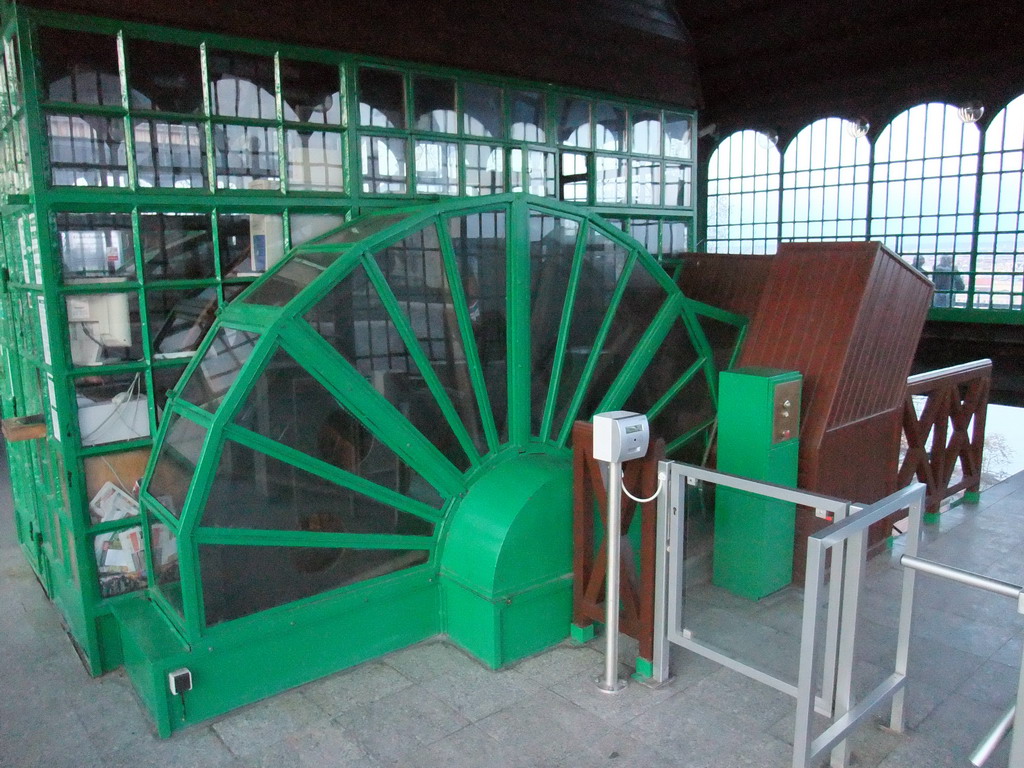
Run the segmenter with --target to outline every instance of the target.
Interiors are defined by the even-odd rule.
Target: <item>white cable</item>
[[[622,489],[623,491],[629,498],[638,503],[646,503],[654,500],[661,494],[665,478],[665,472],[659,472],[658,477],[659,480],[656,492],[651,496],[647,498],[639,498],[635,496],[627,489],[623,482]]]

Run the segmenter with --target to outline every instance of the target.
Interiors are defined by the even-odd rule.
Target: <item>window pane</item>
[[[671,207],[692,207],[692,166],[666,163],[664,172],[665,196],[665,205]]]
[[[406,172],[406,140],[398,138],[387,138],[371,136],[362,136],[361,141],[362,175],[362,188],[365,193],[403,193],[407,192]]]
[[[302,214],[292,213],[289,218],[291,246],[294,247],[302,244],[344,224],[344,219],[343,215],[317,214]]]
[[[89,115],[51,115],[46,116],[52,184],[63,186],[126,187],[128,183],[126,149],[123,119]]]
[[[567,98],[560,98],[557,103],[558,139],[559,143],[567,146],[588,148],[593,146],[593,139],[590,123],[590,103],[581,99]]]
[[[314,253],[293,254],[289,260],[257,287],[243,301],[247,303],[283,307],[322,274],[331,261],[341,255],[337,252],[328,254]]]
[[[655,111],[633,110],[632,115],[631,144],[633,152],[641,154],[661,154],[662,128],[660,114]]]
[[[248,276],[260,274],[279,262],[284,254],[283,221],[281,214],[221,214],[218,218],[218,231],[221,274],[226,277]]]
[[[587,203],[589,199],[589,175],[587,167],[587,156],[583,154],[563,152],[560,157],[561,163],[561,199],[572,202]]]
[[[152,552],[152,562],[155,574],[155,582],[160,592],[179,615],[183,615],[181,578],[178,557],[177,538],[169,527],[157,520],[150,526],[150,545]]]
[[[193,372],[181,391],[180,398],[213,413],[219,406],[222,399],[236,379],[244,363],[248,360],[259,337],[247,332],[224,327],[218,331],[199,365]]]
[[[139,187],[203,188],[207,186],[207,157],[205,135],[200,125],[195,123],[174,123],[152,120],[133,120],[133,127]]]
[[[302,130],[286,130],[286,137],[288,158],[288,179],[290,190],[303,190],[341,191],[343,187],[342,143],[340,134],[329,132],[314,132]]]
[[[510,91],[508,95],[510,119],[511,123],[509,133],[510,139],[534,142],[542,142],[546,141],[544,101],[541,95],[535,92],[519,91]]]
[[[632,160],[632,185],[631,202],[636,205],[661,206],[662,167],[661,162],[657,160]]]
[[[463,114],[463,131],[468,135],[499,138],[503,136],[502,92],[499,87],[475,83],[463,83],[462,88],[461,110]]]
[[[82,444],[86,446],[106,444],[149,437],[150,433],[149,408],[147,398],[144,372],[116,374],[112,376],[90,376],[76,379],[75,384],[78,420]],[[103,519],[117,519],[109,516]]]
[[[163,366],[153,368],[152,372],[153,380],[152,399],[154,406],[157,426],[161,425],[169,390],[176,387],[181,378],[185,367],[179,364],[171,367]]]
[[[470,195],[496,194],[504,191],[504,151],[502,147],[472,144],[468,144],[464,146],[465,156],[465,194]]]
[[[211,108],[214,115],[272,120],[276,118],[274,63],[272,58],[232,52],[210,51],[208,56]]]
[[[148,325],[154,359],[173,357],[193,352],[197,349],[213,322],[218,304],[217,287],[212,286],[201,289],[195,288],[175,290],[146,291]]]
[[[627,159],[597,155],[595,163],[596,167],[596,177],[595,190],[597,203],[611,203],[620,204],[626,202],[626,191],[629,162]]]
[[[138,296],[134,292],[71,294],[65,297],[69,325],[68,329],[71,359],[74,366],[90,366],[112,364],[142,359],[142,347]]]
[[[95,278],[114,276],[130,278],[135,276],[135,260],[131,219],[130,214],[97,214],[57,213],[55,219],[59,240],[63,277],[66,282],[93,282]]]
[[[276,128],[233,125],[213,125],[213,135],[218,188],[276,190],[279,186],[279,173],[278,132]]]
[[[121,92],[116,37],[61,29],[40,27],[38,31],[41,69],[45,100],[112,106],[121,106]]]
[[[418,194],[458,195],[458,144],[445,142],[415,141],[416,190]]]
[[[671,113],[666,113],[664,126],[665,134],[665,141],[664,148],[666,156],[690,160],[692,151],[691,130],[691,122],[688,116]]]
[[[132,108],[182,113],[201,113],[203,109],[203,91],[199,48],[132,38],[128,38],[125,43],[130,69],[129,97]]]
[[[594,121],[595,125],[594,136],[594,145],[596,149],[611,151],[622,151],[626,149],[625,144],[626,114],[623,108],[605,103],[598,103],[594,108]]]
[[[176,517],[180,516],[186,497],[206,435],[206,429],[177,413],[172,412],[162,445],[146,491]]]
[[[374,68],[361,67],[358,71],[358,96],[360,104],[360,125],[367,126],[391,128],[402,128],[406,127],[405,114],[405,97],[403,77],[399,72]]]
[[[99,578],[99,589],[101,597],[108,598],[145,588],[147,582],[144,555],[142,528],[136,526],[123,531],[97,534],[94,540],[94,548]]]
[[[339,73],[337,66],[310,62],[302,62],[282,59],[280,64],[282,96],[284,103],[284,120],[331,125],[339,125],[341,121],[341,99]]]
[[[260,546],[199,545],[199,558],[203,579],[203,595],[207,625],[212,625],[249,615],[263,610],[424,563],[430,554],[426,551],[330,549],[324,548]]]
[[[415,116],[415,129],[448,133],[457,133],[457,118],[455,110],[455,80],[424,77],[413,77],[413,89]]]
[[[527,168],[525,180],[523,176],[523,151],[519,149],[512,149],[510,156],[511,175],[510,182],[514,191],[519,192],[525,189],[531,194],[542,196],[554,196],[556,183],[555,165],[556,153],[533,150],[526,153]]]
[[[178,279],[196,279],[209,278],[215,275],[214,254],[210,216],[203,214],[162,213],[141,213],[140,219],[145,280]]]

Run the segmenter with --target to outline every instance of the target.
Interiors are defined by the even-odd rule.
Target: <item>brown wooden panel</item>
[[[675,281],[689,298],[750,318],[755,314],[763,291],[768,279],[774,255],[694,253],[682,253],[677,259],[682,263]]]

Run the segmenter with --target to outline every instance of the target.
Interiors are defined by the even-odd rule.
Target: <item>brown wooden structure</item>
[[[900,488],[915,478],[927,485],[926,512],[933,514],[939,512],[942,501],[962,491],[978,493],[980,487],[987,407],[992,375],[992,362],[987,359],[908,377],[902,416],[903,433],[907,442],[907,450],[899,470],[897,484]],[[914,396],[925,396],[926,400],[919,416],[914,401]],[[955,480],[954,473],[959,463],[961,477]]]
[[[587,627],[605,619],[605,585],[608,569],[606,540],[597,538],[595,531],[595,510],[601,521],[603,530],[607,531],[607,489],[601,472],[602,464],[592,457],[593,425],[586,422],[576,422],[572,432],[574,487],[573,525],[574,539],[574,582],[573,623],[579,627]],[[639,641],[639,656],[649,661],[653,659],[655,544],[657,517],[657,499],[640,505],[622,494],[621,534],[623,538],[620,564],[620,631]],[[652,441],[646,458],[626,462],[623,466],[623,483],[635,495],[646,498],[655,494],[658,484],[658,462],[664,458],[664,440],[658,439]],[[639,510],[641,535],[639,556],[633,551],[626,536]]]

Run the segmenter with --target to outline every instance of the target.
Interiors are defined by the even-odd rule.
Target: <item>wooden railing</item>
[[[580,421],[573,426],[574,509],[573,514],[574,552],[574,583],[573,624],[581,628],[605,620],[605,585],[608,566],[606,541],[596,538],[595,521],[599,516],[602,530],[607,530],[607,488],[602,477],[601,464],[592,457],[592,424]],[[639,656],[648,661],[653,659],[655,537],[656,533],[657,499],[640,505],[622,495],[620,583],[620,632],[639,640]],[[623,484],[636,495],[645,498],[652,496],[658,488],[657,463],[664,458],[664,440],[653,440],[645,458],[626,462],[623,466]],[[639,509],[641,515],[639,553],[635,553],[626,536]]]
[[[961,491],[977,492],[980,486],[986,418],[992,371],[992,362],[986,359],[908,377],[903,413],[903,433],[907,443],[907,451],[899,468],[898,487],[903,487],[915,477],[927,486],[926,512],[938,513],[942,501]],[[914,401],[914,396],[927,396],[919,416]],[[953,477],[959,464],[960,477]]]

